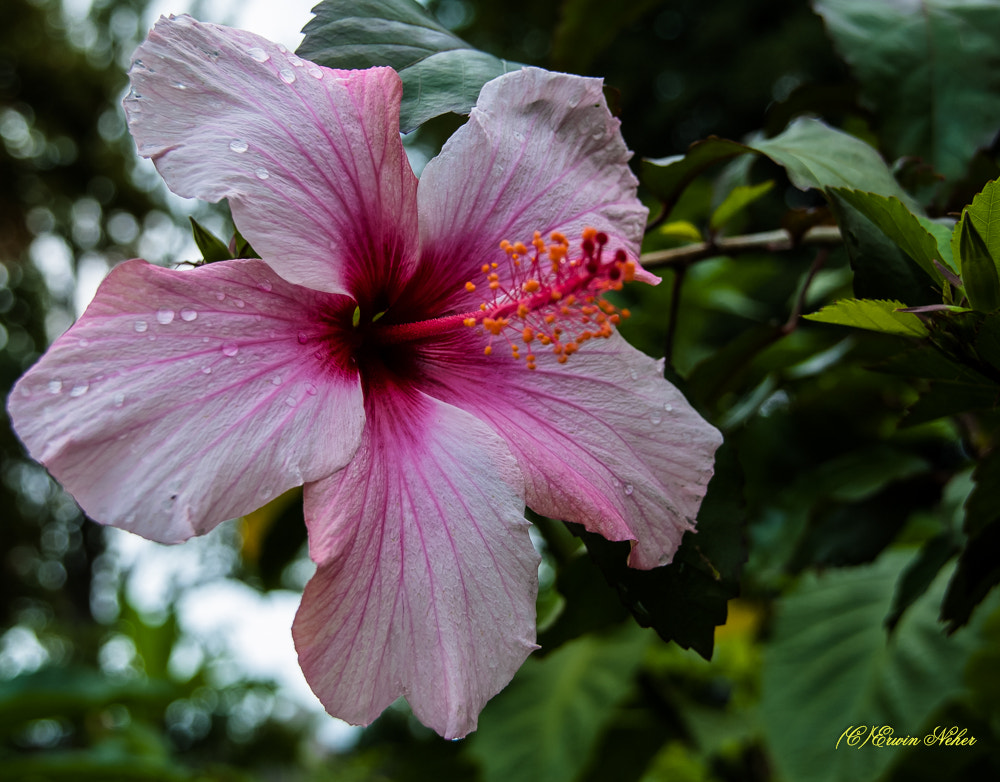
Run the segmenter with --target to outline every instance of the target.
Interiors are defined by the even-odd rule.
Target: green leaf
[[[632,625],[606,636],[592,635],[567,643],[543,659],[529,658],[508,687],[489,703],[480,718],[478,730],[468,749],[481,765],[485,782],[568,782],[577,777],[587,763],[588,754],[613,714],[613,708],[630,693],[632,681],[650,637]]]
[[[718,231],[737,215],[772,190],[775,183],[770,180],[756,185],[745,185],[735,187],[715,210],[710,219],[710,228],[714,231]]]
[[[842,187],[896,197],[908,205],[914,202],[898,184],[878,152],[865,142],[849,134],[831,127],[816,119],[800,118],[792,123],[784,132],[773,138],[753,142],[753,148],[766,155],[785,168],[792,183],[802,190],[813,188],[822,189]]]
[[[782,133],[770,139],[758,139],[746,144],[713,137],[693,144],[685,155],[666,158],[642,160],[641,181],[664,205],[668,215],[686,187],[696,178],[717,163],[749,153],[765,155],[785,169],[791,182],[800,189],[843,187],[897,197],[905,204],[916,206],[901,188],[876,150],[856,137],[830,127],[818,120],[802,118],[795,121]]]
[[[1000,279],[995,262],[986,244],[980,235],[967,208],[955,230],[959,233],[960,267],[965,292],[971,306],[980,312],[992,312],[1000,308]]]
[[[861,83],[863,99],[881,118],[881,137],[887,143],[892,157],[917,156],[924,158],[949,180],[963,176],[976,150],[990,145],[1000,125],[1000,83],[997,78],[997,42],[1000,38],[1000,9],[995,3],[978,0],[923,0],[919,2],[873,2],[869,0],[815,0],[814,9],[822,16],[833,41]]]
[[[600,568],[608,582],[616,588],[621,599],[642,626],[653,628],[664,639],[694,650],[707,660],[713,653],[715,627],[726,623],[728,601],[738,596],[740,571],[747,555],[743,527],[743,474],[733,448],[725,443],[716,454],[715,472],[698,515],[697,534],[686,534],[672,564],[650,570],[636,570],[626,565],[629,548],[628,542],[611,542],[576,525],[569,527],[583,539],[591,556]]]
[[[975,195],[967,210],[973,225],[986,246],[989,253],[996,263],[1000,263],[1000,182],[995,180],[986,184],[981,192]]]
[[[802,782],[867,782],[881,776],[901,748],[836,746],[838,739],[849,726],[891,726],[896,736],[918,735],[928,717],[947,700],[963,691],[962,665],[975,647],[975,638],[968,633],[945,637],[936,615],[944,586],[944,573],[902,618],[891,641],[882,627],[899,574],[910,559],[905,553],[890,552],[871,565],[805,576],[797,591],[779,601],[774,633],[764,652],[760,712],[769,749],[782,778]]]
[[[827,192],[841,230],[854,274],[854,291],[857,298],[899,300],[913,306],[941,303],[941,297],[931,277],[911,260],[909,256],[874,223],[842,197],[840,188],[831,187]]]
[[[934,260],[941,260],[937,240],[924,226],[918,218],[895,197],[886,197],[873,193],[837,188],[836,192],[840,199],[849,204],[874,224],[928,274],[932,279],[940,281],[941,275],[934,266]]]
[[[199,224],[193,217],[189,217],[192,228],[193,237],[196,245],[201,253],[204,262],[209,263],[231,259],[232,255],[227,244]]]
[[[331,68],[354,69],[383,65],[395,68],[403,81],[403,91],[400,122],[402,132],[409,132],[433,117],[450,112],[467,114],[475,103],[484,84],[500,75],[521,68],[520,64],[506,61],[476,49],[433,20],[422,6],[412,0],[324,0],[312,10],[316,16],[305,25],[303,42],[297,51],[299,55]]]
[[[974,487],[966,500],[964,530],[970,537],[983,533],[988,525],[1000,519],[1000,450],[995,449],[980,462],[973,473]]]
[[[906,306],[899,301],[873,300],[855,300],[842,300],[825,307],[818,312],[802,316],[809,320],[853,327],[890,334],[919,337],[927,336],[930,332],[917,315],[895,311]]]

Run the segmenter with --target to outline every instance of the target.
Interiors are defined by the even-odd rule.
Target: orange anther
[[[470,281],[465,284],[465,289],[469,292],[473,292],[476,288],[475,284]]]
[[[487,345],[484,349],[484,353],[487,357],[488,356],[492,354],[492,346]]]
[[[522,336],[525,343],[530,343],[534,338],[534,333],[533,329],[529,327],[525,327],[522,332]]]
[[[525,292],[529,293],[533,293],[539,290],[541,286],[538,280],[533,279],[529,279],[522,284],[522,288]]]

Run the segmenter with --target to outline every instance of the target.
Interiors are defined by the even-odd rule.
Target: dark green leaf
[[[960,233],[960,267],[965,292],[972,307],[981,312],[992,312],[1000,308],[1000,279],[994,259],[974,224],[974,220],[969,217],[970,211],[966,210],[957,229]]]
[[[997,180],[987,183],[981,192],[975,195],[971,203],[966,210],[972,221],[973,225],[986,246],[989,253],[995,263],[1000,264],[1000,184]]]
[[[890,334],[915,337],[927,336],[930,332],[918,316],[896,311],[906,306],[897,301],[869,300],[842,300],[825,307],[818,312],[802,316],[809,320],[839,325],[850,326]]]
[[[873,193],[839,188],[835,190],[840,199],[849,204],[866,217],[899,247],[933,279],[940,280],[941,276],[934,266],[934,261],[941,258],[937,240],[921,223],[918,217],[908,210],[899,199],[894,197],[886,197]]]
[[[854,289],[856,297],[866,299],[886,299],[902,301],[911,306],[941,303],[941,298],[931,278],[909,258],[905,252],[869,219],[841,197],[837,189],[830,189],[828,193],[844,238],[845,244],[854,274]]]
[[[231,259],[233,256],[226,244],[198,223],[193,217],[189,217],[192,228],[193,237],[196,245],[201,253],[204,262],[209,263]]]
[[[883,624],[898,577],[910,558],[905,554],[892,551],[873,564],[804,578],[797,591],[779,601],[773,637],[765,651],[760,712],[768,745],[782,778],[804,782],[867,782],[878,777],[894,759],[894,752],[882,747],[844,747],[834,750],[839,736],[850,726],[892,726],[896,736],[916,735],[932,712],[948,699],[962,691],[962,663],[975,647],[971,634],[946,637],[937,619],[937,607],[944,589],[943,573],[905,615],[891,640],[887,638]]]
[[[942,569],[959,552],[959,546],[952,532],[945,532],[931,539],[922,547],[917,555],[905,568],[896,586],[890,611],[884,623],[890,631],[894,630],[903,615],[930,587]]]
[[[475,49],[432,19],[424,8],[412,0],[324,0],[312,10],[315,16],[304,28],[304,40],[298,50],[298,54],[328,67],[346,69],[366,68],[378,65],[390,66],[400,74],[404,89],[400,121],[402,132],[409,132],[433,117],[449,112],[469,113],[486,81],[522,67]]]
[[[837,47],[861,82],[863,98],[881,119],[882,132],[893,157],[908,155],[923,157],[949,179],[961,178],[977,149],[990,145],[1000,125],[1000,82],[997,77],[1000,8],[994,3],[977,0],[923,0],[919,2],[872,2],[868,0],[815,0],[814,8],[822,16]]]
[[[609,583],[616,587],[622,600],[642,626],[651,627],[664,639],[694,650],[706,659],[711,659],[714,643],[714,628],[726,622],[728,600],[739,595],[739,576],[746,554],[743,526],[742,471],[731,447],[724,444],[716,455],[716,469],[698,517],[697,535],[687,534],[671,565],[649,570],[635,570],[626,565],[629,548],[628,543],[612,543],[575,525],[571,528],[580,535]]]
[[[948,587],[941,610],[941,619],[947,622],[949,634],[968,623],[974,610],[1000,581],[1000,557],[996,556],[1000,548],[1000,519],[996,519],[986,525],[977,521],[971,524],[979,530],[977,534],[971,536],[959,558],[954,575]],[[996,503],[995,498],[983,498],[979,502],[992,506]],[[995,487],[990,487],[989,491],[995,491]]]
[[[650,637],[633,626],[628,626],[611,635],[586,637],[568,643],[543,659],[529,658],[506,689],[488,704],[480,718],[478,730],[468,749],[481,765],[485,782],[568,782],[576,777],[587,763],[589,752],[613,714],[613,707],[629,695],[632,681]]]
[[[1000,520],[1000,449],[995,449],[979,462],[973,474],[974,488],[966,500],[964,528],[965,533],[971,537],[975,537],[983,533],[988,525]]]

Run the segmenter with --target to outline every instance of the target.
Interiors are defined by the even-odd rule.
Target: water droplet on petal
[[[632,380],[637,380],[638,378],[638,373],[637,371],[633,369],[634,370],[630,370],[630,376]]]
[[[309,340],[308,335],[304,332],[299,332],[297,336],[299,344],[305,345]]]
[[[247,50],[247,54],[256,61],[262,63],[270,59],[270,56],[262,49],[258,47],[254,47]]]
[[[269,280],[265,279],[258,282],[258,287],[263,291],[268,292],[272,291],[273,285]]]
[[[183,83],[178,81],[179,82],[173,82],[172,85],[175,88],[181,90],[186,90],[188,86]]]
[[[232,357],[236,356],[239,351],[238,345],[232,342],[227,342],[222,344],[222,353],[228,357]]]
[[[89,339],[84,338],[80,338],[78,342],[79,347],[84,348],[88,347],[90,343]]]
[[[241,309],[245,307],[245,302],[241,299],[237,298],[233,298],[233,303],[236,307]]]
[[[525,136],[521,131],[515,130],[512,135],[516,141],[521,142],[525,141]]]
[[[650,418],[651,423],[654,425],[659,425],[662,421],[662,417],[657,413],[653,413]]]
[[[47,387],[49,393],[54,394],[58,394],[62,391],[63,383],[59,380],[53,380],[48,382]]]
[[[204,366],[201,370],[203,374],[207,375],[212,373],[212,368],[209,366]]]
[[[322,79],[324,75],[323,69],[314,64],[310,64],[307,69],[307,72],[312,76],[317,79]]]
[[[229,144],[229,149],[234,152],[239,153],[243,153],[247,151],[249,147],[248,143],[242,140],[238,139],[233,139]]]
[[[195,310],[191,309],[182,309],[180,312],[180,316],[183,321],[189,322],[193,321],[197,318],[198,314]]]
[[[156,319],[162,325],[169,325],[174,319],[174,312],[169,309],[162,309],[157,312]]]
[[[276,376],[271,379],[272,384],[276,386],[280,386],[282,382],[282,380],[280,376]]]
[[[296,404],[296,399],[292,396],[288,396],[285,400],[285,404],[293,408]]]
[[[70,392],[70,396],[75,398],[84,395],[89,389],[89,384],[86,382],[85,382],[74,385]]]
[[[125,394],[120,392],[113,395],[113,403],[116,408],[119,408],[123,406],[125,399]]]
[[[311,383],[307,383],[305,388],[308,395],[312,396],[316,395],[318,391],[315,385]]]
[[[287,84],[292,84],[296,78],[294,72],[289,68],[281,68],[279,71],[279,75],[282,80]]]
[[[269,178],[270,175],[267,169],[263,167],[257,167],[254,172],[256,177],[261,180],[265,180]]]
[[[632,484],[625,484],[624,489],[625,494],[628,495],[632,495],[634,490],[634,488]]]
[[[288,61],[295,67],[303,67],[305,63],[303,60],[296,55],[290,53],[287,57]]]
[[[148,324],[143,320],[139,320],[134,323],[134,330],[138,333],[142,333],[148,330]]]
[[[221,292],[216,292],[215,294],[215,298],[220,302],[224,300],[226,295],[225,293]]]
[[[673,408],[671,404],[665,402],[664,406],[664,410],[667,412],[672,412]]]

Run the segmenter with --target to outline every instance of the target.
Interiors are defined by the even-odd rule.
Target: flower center
[[[569,243],[563,233],[553,232],[548,243],[536,231],[529,247],[521,243],[501,242],[500,247],[506,254],[506,261],[483,264],[481,270],[486,282],[466,282],[467,292],[484,292],[478,310],[419,322],[378,326],[376,339],[382,346],[410,342],[442,334],[461,326],[480,329],[490,338],[483,352],[490,356],[498,339],[506,341],[514,359],[523,359],[529,369],[536,369],[536,349],[550,350],[562,364],[587,340],[610,337],[620,320],[629,316],[628,309],[620,309],[604,298],[606,292],[619,290],[634,277],[636,266],[621,249],[605,259],[608,236],[591,228],[584,228],[577,257],[571,257]]]
[[[507,253],[509,268],[508,282],[501,282],[498,262],[482,266],[482,272],[486,278],[487,299],[480,306],[480,313],[464,318],[467,327],[482,327],[491,337],[491,344],[484,349],[487,356],[493,352],[493,338],[500,337],[508,343],[514,359],[524,358],[528,369],[535,369],[535,346],[550,350],[562,364],[588,339],[610,337],[621,319],[629,316],[628,310],[618,308],[602,297],[609,291],[617,291],[634,277],[635,263],[619,248],[608,261],[603,257],[608,235],[587,227],[582,234],[579,257],[571,258],[567,238],[559,232],[552,233],[548,244],[535,232],[530,249],[522,243],[501,242],[500,247]],[[470,292],[479,289],[471,280],[465,286]]]

